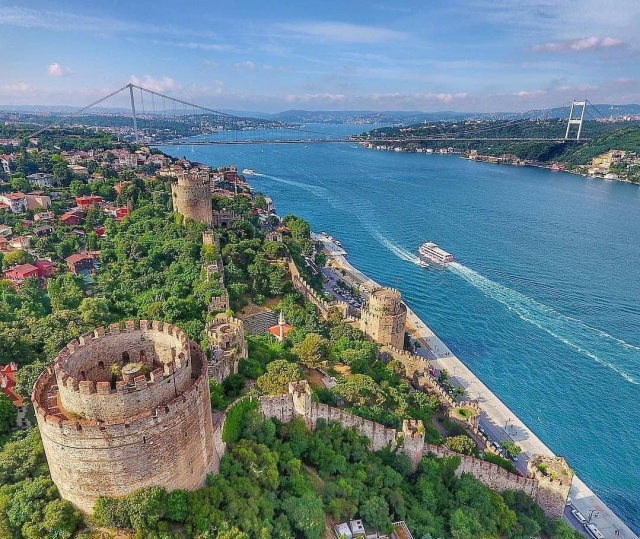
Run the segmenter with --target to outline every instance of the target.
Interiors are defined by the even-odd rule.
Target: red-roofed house
[[[105,206],[103,210],[106,214],[110,216],[115,217],[117,221],[121,221],[125,217],[127,216],[129,212],[127,207]]]
[[[84,214],[77,210],[72,210],[65,213],[60,217],[60,221],[67,226],[76,226],[81,224],[84,220]]]
[[[76,202],[77,206],[84,209],[88,209],[92,206],[96,204],[100,204],[103,202],[103,198],[99,196],[89,195],[91,196],[85,196],[77,197]]]
[[[95,269],[94,260],[86,254],[81,253],[77,253],[70,256],[65,259],[70,271],[77,275],[84,270],[91,271]]]
[[[27,210],[26,197],[25,193],[19,192],[14,192],[16,193],[2,194],[0,196],[0,201],[8,205],[13,213],[19,213],[23,212]]]
[[[50,277],[54,271],[54,264],[49,260],[43,259],[39,259],[34,262],[34,266],[38,268],[38,278],[44,279]]]
[[[31,264],[26,263],[28,264],[24,264],[12,267],[5,272],[5,278],[12,281],[16,284],[20,284],[25,278],[32,277],[39,278],[39,271],[37,267]]]

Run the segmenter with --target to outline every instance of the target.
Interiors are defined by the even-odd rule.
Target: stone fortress
[[[390,288],[378,288],[371,291],[369,298],[363,307],[361,318],[361,330],[374,341],[400,350],[404,348],[405,329],[407,314],[407,309],[402,301],[400,291]]]
[[[208,171],[195,170],[178,174],[176,182],[172,182],[171,186],[173,210],[187,219],[204,223],[209,226],[227,228],[234,222],[242,218],[233,210],[213,210],[210,175]]]
[[[208,172],[202,171],[180,173],[176,183],[172,183],[171,187],[173,206],[174,211],[186,218],[212,226],[213,224],[213,214],[210,181]]]
[[[100,328],[70,343],[36,382],[32,397],[51,474],[62,496],[87,513],[91,511],[98,496],[121,496],[147,486],[193,489],[202,485],[207,473],[216,473],[227,446],[222,439],[226,412],[213,425],[208,377],[220,382],[238,371],[238,361],[248,356],[242,321],[222,313],[215,316],[206,326],[211,352],[211,359],[177,327],[159,322],[127,322],[123,329],[116,323],[107,330]],[[573,475],[563,459],[537,457],[530,462],[528,478],[520,477],[488,462],[425,443],[423,422],[405,419],[401,430],[391,429],[336,408],[313,402],[307,381],[291,383],[288,395],[258,397],[261,414],[286,422],[300,416],[311,429],[321,420],[334,421],[369,438],[374,451],[390,446],[407,455],[415,466],[424,454],[460,458],[457,474],[470,473],[495,490],[521,490],[533,497],[551,518],[562,515]],[[387,288],[373,289],[359,320],[351,316],[346,302],[324,300],[304,280],[291,260],[289,266],[293,287],[317,307],[326,320],[336,308],[348,321],[358,323],[366,334],[400,356],[410,376],[412,370],[409,354],[403,352],[407,309],[398,290]],[[183,173],[172,186],[174,211],[190,219],[212,226],[228,227],[237,216],[213,213],[208,172]],[[228,310],[228,293],[213,299],[208,311]],[[207,278],[223,276],[222,260],[206,269]],[[220,247],[214,231],[203,232],[203,243]]]
[[[202,486],[207,474],[218,471],[220,458],[214,439],[206,357],[201,348],[176,327],[162,322],[141,320],[138,325],[129,320],[123,329],[116,323],[107,330],[100,328],[69,343],[38,379],[33,389],[32,400],[52,478],[63,497],[85,512],[90,512],[99,496],[119,497],[142,487],[157,486],[191,489]]]

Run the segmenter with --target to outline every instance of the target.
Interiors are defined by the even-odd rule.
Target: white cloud
[[[543,90],[539,90],[529,91],[523,90],[513,94],[519,97],[529,98],[538,97],[542,96],[547,94],[547,91]]]
[[[321,93],[314,94],[286,95],[284,99],[286,103],[341,103],[347,100],[347,96],[343,94]]]
[[[132,75],[129,80],[130,83],[140,86],[144,88],[158,92],[163,92],[167,90],[178,90],[182,89],[182,85],[175,81],[173,78],[165,76],[159,79],[157,79],[151,76],[147,75],[142,79],[140,79],[134,75]]]
[[[381,43],[395,41],[406,38],[405,33],[383,28],[356,24],[337,22],[306,22],[308,23],[285,24],[281,24],[280,28],[288,33],[283,37],[310,38],[315,38],[322,41],[340,43]]]
[[[532,51],[537,52],[580,52],[601,49],[606,49],[620,47],[625,44],[622,40],[610,37],[599,38],[597,37],[587,37],[584,38],[545,43],[536,45],[532,47]]]
[[[24,82],[15,83],[0,85],[0,94],[5,94],[9,95],[16,94],[23,94],[29,92],[33,89],[30,85]]]
[[[61,77],[67,75],[71,73],[71,69],[58,63],[53,63],[48,66],[48,73],[50,77]]]
[[[250,60],[246,60],[248,61],[239,62],[234,65],[235,69],[240,70],[251,71],[255,71],[257,68],[256,64],[252,61]]]

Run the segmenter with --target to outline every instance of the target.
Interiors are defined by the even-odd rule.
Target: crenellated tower
[[[207,474],[218,470],[219,460],[214,444],[206,357],[200,347],[174,325],[143,320],[137,324],[129,320],[123,329],[116,323],[107,330],[100,328],[69,343],[39,378],[34,387],[32,398],[52,478],[61,495],[83,511],[90,512],[99,496],[122,496],[142,487],[161,486],[170,489],[194,489],[203,484]]]

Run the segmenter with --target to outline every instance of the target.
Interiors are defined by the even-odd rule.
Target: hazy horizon
[[[130,3],[122,0],[90,5],[79,0],[35,0],[27,6],[0,0],[0,43],[4,44],[3,75],[0,85],[0,102],[12,105],[82,106],[130,82],[215,109],[275,112],[290,110],[336,111],[515,112],[566,106],[574,99],[587,99],[594,103],[640,103],[640,48],[635,37],[640,21],[640,4],[633,0],[611,0],[604,9],[599,1],[507,0],[455,1],[427,6],[419,2],[398,3],[357,0],[347,3],[334,0],[310,5],[294,2],[256,3],[245,0],[214,6],[201,0],[188,1],[178,9],[165,0]],[[126,96],[112,106],[126,106]]]

